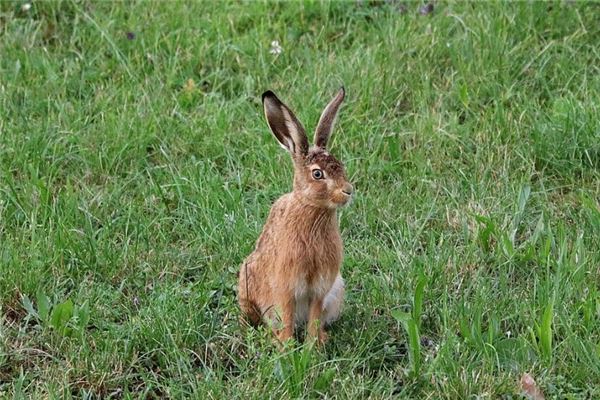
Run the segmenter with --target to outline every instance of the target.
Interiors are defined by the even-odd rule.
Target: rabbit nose
[[[344,186],[344,188],[342,190],[343,193],[349,196],[352,195],[353,191],[353,186],[351,184],[347,183]]]

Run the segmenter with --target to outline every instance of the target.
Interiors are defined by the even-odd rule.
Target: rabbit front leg
[[[280,342],[285,342],[293,337],[294,329],[295,300],[292,293],[280,294],[277,304],[279,304],[279,318],[280,324],[274,332]]]
[[[326,342],[327,338],[327,334],[324,329],[324,324],[322,320],[323,312],[323,298],[319,297],[312,300],[310,306],[309,314],[306,340],[311,341],[317,339],[317,344],[322,345]]]

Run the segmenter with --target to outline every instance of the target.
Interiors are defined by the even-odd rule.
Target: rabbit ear
[[[306,155],[308,151],[308,140],[304,129],[302,125],[298,120],[290,109],[278,99],[276,95],[271,91],[266,91],[262,96],[265,115],[272,132],[282,146],[294,155]]]
[[[334,98],[325,108],[320,118],[315,132],[314,143],[317,147],[325,148],[326,146],[332,131],[338,111],[344,99],[345,95],[344,87],[342,87]]]

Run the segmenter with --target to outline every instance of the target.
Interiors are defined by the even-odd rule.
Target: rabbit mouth
[[[343,207],[351,203],[353,197],[352,194],[347,192],[341,191],[341,195],[335,196],[332,202],[334,203],[336,207]]]

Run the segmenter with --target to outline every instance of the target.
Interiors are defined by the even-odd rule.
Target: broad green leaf
[[[47,296],[40,290],[37,291],[36,296],[37,308],[40,319],[45,322],[48,320],[49,312],[51,307],[50,302]]]
[[[89,322],[90,316],[89,305],[88,301],[86,301],[80,306],[76,306],[74,314],[77,320],[77,324],[78,328],[82,331],[86,328]]]
[[[427,281],[426,275],[421,275],[419,279],[415,290],[413,302],[412,318],[416,323],[418,328],[420,328],[421,317],[422,313],[422,307],[424,295],[424,291]]]
[[[396,319],[399,322],[403,324],[404,324],[408,323],[406,322],[411,319],[411,314],[409,313],[403,312],[399,310],[392,310],[391,313],[392,317]]]
[[[409,339],[410,357],[411,362],[413,371],[416,376],[420,372],[421,359],[420,336],[418,327],[416,323],[412,318],[407,323],[407,327]]]
[[[26,295],[23,295],[22,300],[22,304],[25,309],[28,313],[30,315],[38,319],[40,318],[31,301]]]
[[[552,355],[552,335],[553,307],[553,300],[546,305],[543,315],[542,322],[540,328],[540,340],[542,352],[547,359],[551,359]]]
[[[69,332],[68,327],[68,321],[72,318],[73,314],[73,302],[69,299],[55,306],[52,311],[50,321],[50,325],[57,330],[60,334],[64,335],[68,335]]]

